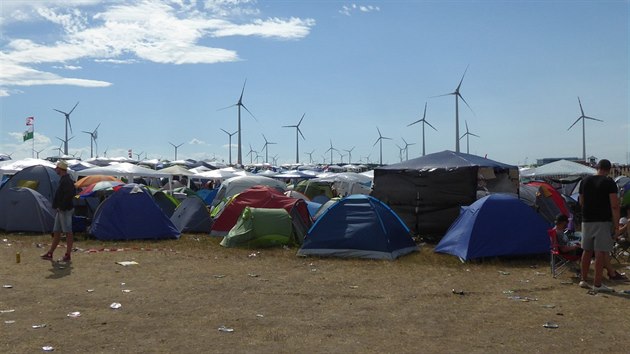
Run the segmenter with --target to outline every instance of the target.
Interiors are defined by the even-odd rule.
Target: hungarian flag
[[[26,120],[26,126],[32,126],[34,122],[34,117],[27,117]]]
[[[23,141],[26,141],[34,138],[34,133],[32,127],[32,125],[30,128],[26,130],[23,134]]]

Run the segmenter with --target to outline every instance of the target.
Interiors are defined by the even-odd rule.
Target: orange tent
[[[87,176],[80,179],[76,182],[75,183],[75,187],[79,188],[83,188],[92,184],[102,181],[112,181],[123,182],[117,178],[112,176],[102,175],[93,175],[91,176]]]

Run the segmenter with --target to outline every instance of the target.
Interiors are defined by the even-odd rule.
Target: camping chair
[[[582,257],[574,254],[561,253],[559,246],[556,233],[554,228],[551,228],[547,231],[550,238],[551,249],[550,250],[550,260],[551,272],[554,279],[561,274],[568,266],[577,261]]]
[[[619,263],[621,263],[619,259],[624,256],[628,257],[626,258],[627,262],[630,262],[630,241],[626,238],[625,238],[621,240],[618,240],[615,244],[611,253],[612,258],[613,258]]]

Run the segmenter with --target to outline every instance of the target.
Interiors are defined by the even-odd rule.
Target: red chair
[[[550,263],[552,276],[555,278],[567,269],[569,265],[580,260],[581,256],[573,254],[562,253],[559,248],[559,246],[556,233],[554,228],[550,228],[552,229],[548,229],[548,234],[550,238],[551,249],[550,250]]]

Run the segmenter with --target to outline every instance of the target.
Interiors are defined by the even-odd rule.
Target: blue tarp
[[[307,255],[383,259],[391,260],[419,249],[410,235],[409,230],[398,216],[386,205],[374,197],[363,195],[352,195],[342,199],[330,207],[313,225],[305,238],[298,255]]]
[[[98,240],[127,240],[150,239],[168,239],[179,238],[180,233],[171,221],[162,211],[145,187],[134,184],[128,184],[116,191],[100,205],[95,214],[90,231]]]
[[[549,252],[550,242],[547,232],[549,226],[545,220],[531,208],[514,196],[503,194],[494,194],[481,198],[469,206],[462,207],[459,217],[455,220],[436,247],[434,252],[447,253],[456,256],[463,260],[475,259],[485,257],[532,254],[540,254]]]

